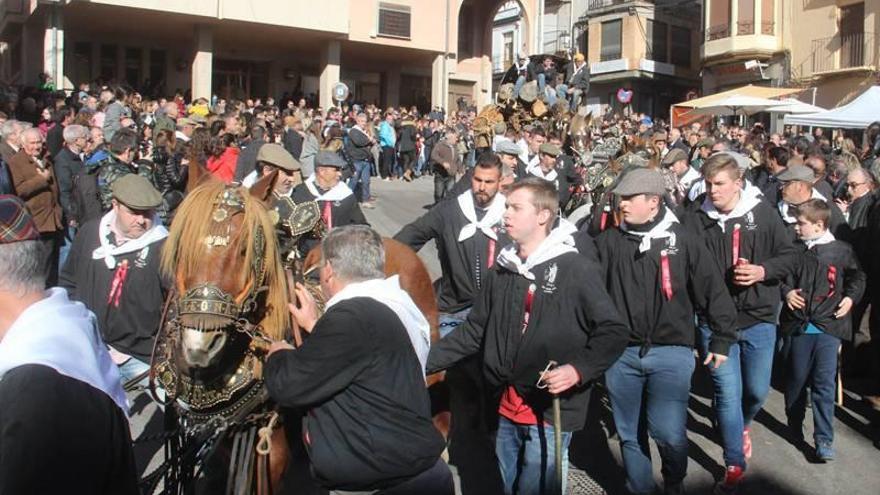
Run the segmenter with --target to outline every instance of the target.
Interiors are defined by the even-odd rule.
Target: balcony
[[[876,50],[874,33],[859,33],[839,34],[835,36],[811,40],[811,66],[813,75],[868,67],[876,65]]]
[[[588,5],[588,10],[596,10],[614,6],[620,5],[634,1],[635,0],[589,0]]]

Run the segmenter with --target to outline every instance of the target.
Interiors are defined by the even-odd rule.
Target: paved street
[[[871,433],[868,418],[871,412],[854,392],[846,391],[844,407],[837,410],[835,426],[837,460],[825,465],[813,463],[787,440],[783,400],[778,382],[774,386],[768,401],[753,427],[754,454],[741,493],[752,495],[820,495],[832,494],[875,495],[880,492],[880,450],[875,449],[868,437]],[[698,370],[695,374],[689,414],[690,461],[686,486],[691,494],[709,493],[714,480],[723,476],[722,451],[712,426],[711,393],[707,374]],[[613,428],[606,407],[593,407],[589,427],[574,437],[571,449],[571,461],[574,467],[583,470],[593,478],[610,494],[624,494],[618,444],[615,437],[607,441],[608,431]],[[428,176],[412,183],[373,181],[373,191],[379,196],[377,209],[366,211],[366,216],[374,228],[384,235],[393,235],[404,225],[425,212],[423,206],[432,202],[432,181]],[[439,264],[432,242],[419,252],[434,277],[439,276]],[[661,480],[658,453],[653,449],[656,479]],[[812,419],[808,412],[806,438],[812,438]],[[576,486],[581,478],[577,469],[573,471],[572,484]],[[602,398],[598,393],[594,395],[594,405],[599,405]],[[597,493],[582,489],[571,493]]]

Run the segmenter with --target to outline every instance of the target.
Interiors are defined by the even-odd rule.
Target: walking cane
[[[562,432],[561,427],[561,408],[560,399],[558,394],[552,394],[552,399],[554,434],[555,466],[556,483],[561,495],[563,488]],[[556,367],[558,363],[551,360],[540,374],[539,380],[536,385],[538,389],[546,389],[547,385],[544,381],[544,374]]]

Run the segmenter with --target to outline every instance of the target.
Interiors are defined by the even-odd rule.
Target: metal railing
[[[588,10],[594,10],[632,2],[636,0],[589,0],[588,5]]]
[[[857,33],[839,34],[834,36],[812,40],[811,51],[812,72],[817,73],[858,67],[875,64],[876,50],[874,38],[874,33]]]

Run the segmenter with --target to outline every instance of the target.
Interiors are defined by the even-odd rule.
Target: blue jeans
[[[359,203],[367,201],[371,198],[370,191],[370,184],[371,162],[366,160],[354,162],[355,169],[354,173],[348,181],[348,187],[357,195]],[[360,195],[358,195],[358,185],[360,185]]]
[[[505,495],[555,495],[565,492],[565,486],[568,473],[568,451],[572,432],[562,432],[563,453],[563,485],[560,490],[556,482],[554,428],[549,425],[523,425],[512,422],[504,417],[499,417],[499,425],[496,438],[496,454],[503,483]]]
[[[627,489],[634,494],[647,494],[654,493],[656,486],[653,478],[648,433],[656,441],[662,461],[662,474],[666,484],[680,483],[685,477],[688,463],[687,412],[691,379],[695,366],[693,348],[682,346],[653,346],[643,358],[639,356],[640,347],[632,346],[627,348],[618,360],[606,372],[605,377],[616,428],[620,438],[621,450],[627,481]]]
[[[520,75],[517,79],[515,83],[514,92],[515,97],[518,97],[521,89],[522,87],[526,82],[526,76]]]
[[[58,272],[59,276],[64,267],[67,258],[72,247],[73,240],[76,235],[76,228],[69,226],[65,230],[62,238],[60,242]]]
[[[785,405],[789,425],[797,436],[801,435],[806,409],[806,387],[810,386],[814,426],[814,439],[816,443],[832,443],[834,438],[833,429],[838,353],[841,340],[834,336],[822,333],[818,334],[799,335],[791,337],[786,365]]]
[[[717,369],[711,366],[708,368],[714,385],[714,401],[718,423],[722,440],[723,455],[726,466],[746,467],[742,440],[744,428],[749,425],[763,405],[769,392],[774,351],[776,340],[776,325],[769,323],[759,323],[737,331],[738,339],[730,348],[728,359]],[[708,327],[700,326],[700,347],[701,359],[705,359],[711,334]]]

